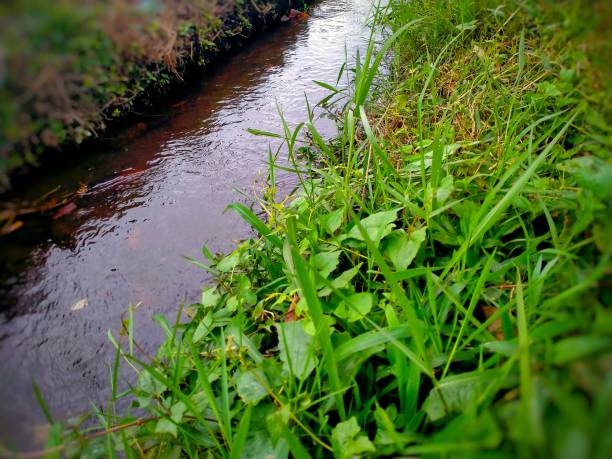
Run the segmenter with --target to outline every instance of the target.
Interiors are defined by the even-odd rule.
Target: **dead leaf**
[[[0,235],[6,235],[11,233],[17,230],[23,226],[23,221],[17,220],[0,228]]]
[[[497,340],[505,340],[504,335],[502,330],[502,326],[501,319],[499,318],[493,321],[488,327],[488,330],[494,335]],[[485,305],[481,305],[481,309],[486,319],[488,319],[500,310],[493,306]]]
[[[285,316],[284,321],[285,322],[291,322],[297,320],[296,311],[295,313],[297,303],[299,302],[299,298],[298,295],[294,295],[291,302],[290,306]]]
[[[88,302],[87,298],[83,298],[72,305],[71,309],[72,311],[76,311],[84,309],[87,305],[88,307]]]

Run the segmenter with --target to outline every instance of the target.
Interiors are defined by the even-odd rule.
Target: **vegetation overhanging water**
[[[338,137],[329,142],[320,135],[310,116],[295,127],[283,121],[278,132],[252,131],[283,141],[283,148],[269,153],[268,185],[258,197],[265,220],[240,203],[231,207],[259,233],[225,256],[215,256],[204,246],[204,261],[191,260],[215,276],[215,284],[203,291],[200,301],[179,311],[174,322],[161,321],[166,340],[150,361],[137,353],[134,327],[128,318],[126,337],[111,336],[116,352],[110,406],[93,414],[98,427],[69,428],[54,422],[48,452],[90,456],[285,457],[423,456],[428,457],[608,457],[612,451],[609,417],[612,407],[612,317],[610,307],[612,161],[610,153],[610,100],[605,32],[594,22],[606,2],[424,1],[394,1],[373,13],[376,27],[388,26],[392,33],[380,48],[372,39],[365,55],[341,68],[337,82],[323,82],[331,93],[324,103],[338,108]],[[278,204],[275,175],[288,170],[297,176],[300,191]],[[138,384],[127,393],[117,391],[119,360],[125,360],[138,374]],[[381,82],[375,78],[387,51],[391,56],[391,71]],[[114,404],[124,396],[134,399],[134,413],[114,410]],[[287,150],[291,165],[280,165],[278,155]],[[352,82],[350,91],[340,84],[342,78]]]

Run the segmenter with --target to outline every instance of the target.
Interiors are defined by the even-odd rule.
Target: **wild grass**
[[[577,1],[560,3],[475,0],[395,1],[375,11],[375,26],[387,31],[388,39],[380,46],[373,40],[362,59],[341,69],[353,82],[350,92],[325,81],[342,110],[338,118],[339,136],[327,143],[317,131],[313,117],[294,128],[283,122],[279,133],[292,165],[281,166],[277,155],[270,153],[270,186],[259,199],[267,219],[238,204],[232,206],[260,235],[219,258],[204,248],[205,268],[216,274],[217,284],[202,291],[201,301],[187,308],[188,322],[160,320],[167,338],[151,362],[144,362],[133,353],[132,337],[116,352],[138,372],[138,383],[125,394],[113,393],[113,400],[133,396],[134,413],[100,412],[102,430],[66,429],[63,436],[51,437],[49,447],[70,454],[136,457],[475,457],[608,458],[612,452],[612,432],[608,421],[612,408],[612,316],[610,304],[612,161],[610,156],[609,91],[600,83],[604,71],[592,64],[595,25],[592,10],[602,5]],[[280,168],[298,174],[299,190],[281,205],[275,197],[274,178]],[[388,49],[390,62],[384,78],[376,78]]]

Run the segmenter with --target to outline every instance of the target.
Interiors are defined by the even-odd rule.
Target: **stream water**
[[[94,151],[82,151],[67,164],[47,168],[39,177],[14,192],[19,200],[38,197],[59,185],[70,191],[85,183],[88,190],[76,199],[77,210],[56,220],[49,218],[26,222],[25,227],[0,241],[0,442],[20,448],[39,446],[45,420],[32,392],[32,379],[38,384],[52,413],[61,419],[88,410],[89,401],[103,405],[109,396],[109,371],[113,353],[106,333],[110,328],[117,337],[122,317],[129,304],[142,303],[135,315],[136,338],[146,349],[155,349],[161,340],[161,333],[150,317],[157,313],[175,316],[179,303],[197,299],[200,286],[208,282],[205,273],[184,260],[183,254],[198,257],[205,242],[214,251],[228,251],[235,241],[251,234],[235,214],[223,212],[228,203],[247,200],[237,190],[252,194],[255,181],[265,173],[269,140],[248,134],[247,127],[280,132],[276,102],[291,125],[304,120],[307,114],[304,96],[314,103],[329,93],[311,81],[316,80],[334,83],[343,61],[366,43],[367,33],[364,23],[370,8],[370,0],[328,0],[317,3],[307,21],[284,24],[254,40],[251,44],[208,69],[203,79],[178,100],[137,121],[114,139],[103,139]],[[334,134],[332,124],[323,122],[320,127],[328,137]]]

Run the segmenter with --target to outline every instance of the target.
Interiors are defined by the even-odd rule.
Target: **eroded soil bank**
[[[110,2],[96,0],[47,2],[38,0],[20,0],[0,6],[0,192],[9,186],[9,174],[17,172],[24,173],[40,164],[40,155],[53,157],[62,148],[73,147],[102,134],[110,124],[115,124],[135,110],[146,110],[164,94],[182,82],[185,77],[201,70],[214,60],[243,45],[257,33],[280,22],[291,8],[304,9],[309,0],[278,0],[256,1],[226,0],[114,0]]]

